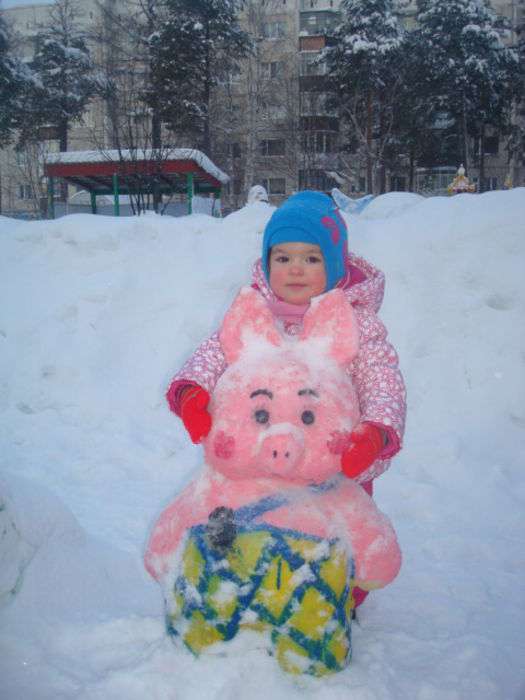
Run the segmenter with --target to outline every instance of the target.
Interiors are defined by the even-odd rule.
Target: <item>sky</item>
[[[240,286],[250,282],[250,268],[261,247],[262,232],[273,208],[258,202],[220,219],[198,214],[177,218],[166,216],[117,217],[76,213],[53,221],[24,222],[0,216],[0,298],[9,302],[0,305],[0,673],[3,700],[203,700],[402,700],[518,700],[525,697],[525,610],[523,604],[525,513],[524,315],[525,188],[505,192],[426,198],[407,193],[391,193],[375,198],[359,215],[346,214],[350,248],[386,272],[386,292],[380,315],[397,350],[407,386],[408,412],[404,448],[374,485],[374,500],[395,527],[404,558],[396,581],[369,595],[352,626],[353,659],[348,669],[325,679],[287,676],[265,650],[265,640],[239,654],[233,642],[197,659],[165,634],[161,588],[145,573],[142,558],[149,532],[165,507],[203,468],[202,446],[192,445],[179,420],[168,409],[163,395],[171,378],[195,347],[217,327]]]
[[[14,7],[18,7],[26,5],[45,4],[52,4],[52,0],[0,0],[0,9],[8,9]]]

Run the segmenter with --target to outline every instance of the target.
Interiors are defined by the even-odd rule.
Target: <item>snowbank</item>
[[[176,649],[164,635],[160,592],[142,569],[141,555],[149,527],[176,490],[188,481],[201,461],[201,449],[191,445],[178,421],[168,411],[162,395],[172,374],[198,342],[216,327],[239,286],[249,280],[251,263],[259,251],[262,229],[273,208],[258,202],[220,221],[206,216],[122,218],[82,215],[31,223],[0,218],[0,448],[1,493],[0,586],[0,670],[3,698],[106,700],[236,698],[354,700],[507,700],[521,697],[525,688],[524,653],[523,562],[525,480],[523,476],[525,375],[523,365],[525,295],[523,291],[525,189],[471,196],[420,200],[377,219],[364,216],[380,198],[359,217],[348,216],[351,246],[386,271],[387,289],[382,316],[399,351],[410,397],[405,447],[389,472],[377,481],[376,499],[395,524],[405,556],[402,572],[392,587],[368,597],[353,631],[354,658],[349,670],[325,681],[285,678],[272,660],[253,650],[231,658],[194,659],[186,650]]]
[[[361,214],[361,218],[366,219],[383,219],[396,217],[423,201],[424,197],[415,193],[405,192],[390,192],[376,197],[369,203]]]

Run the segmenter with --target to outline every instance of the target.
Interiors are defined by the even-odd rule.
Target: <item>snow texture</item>
[[[375,499],[394,523],[405,557],[397,580],[385,590],[371,593],[353,626],[353,660],[348,670],[324,680],[287,678],[258,648],[243,649],[231,660],[220,656],[197,660],[165,637],[158,588],[142,568],[141,558],[148,530],[173,494],[191,479],[202,459],[201,448],[191,445],[178,420],[169,412],[162,395],[171,376],[196,345],[216,327],[239,287],[249,281],[252,260],[259,254],[262,228],[273,208],[258,202],[220,221],[205,216],[120,218],[84,215],[31,223],[0,218],[0,469],[1,473],[0,522],[0,671],[2,700],[140,700],[263,699],[292,700],[517,700],[525,696],[523,576],[525,489],[523,458],[525,445],[524,298],[523,282],[525,193],[525,189],[420,200],[393,216],[385,199],[385,218],[348,216],[350,246],[386,271],[387,289],[382,313],[400,357],[408,388],[409,410],[405,446],[388,472],[376,481]],[[380,215],[381,197],[372,202]]]

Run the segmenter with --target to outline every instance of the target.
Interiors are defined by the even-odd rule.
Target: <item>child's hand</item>
[[[185,389],[180,401],[180,415],[185,427],[188,432],[193,443],[197,444],[210,432],[212,421],[211,415],[206,411],[210,397],[208,392],[200,386],[192,386]]]
[[[383,430],[371,423],[364,422],[358,425],[350,435],[351,444],[341,457],[341,464],[343,473],[350,478],[355,478],[373,464],[383,450],[384,446]]]

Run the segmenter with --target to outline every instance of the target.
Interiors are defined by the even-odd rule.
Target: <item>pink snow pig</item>
[[[346,668],[351,654],[352,590],[356,586],[366,590],[386,586],[398,573],[402,557],[392,525],[360,486],[340,473],[340,456],[352,428],[360,421],[358,401],[346,368],[358,350],[358,331],[353,309],[341,290],[334,290],[314,299],[304,319],[302,334],[298,337],[282,335],[261,295],[251,288],[243,288],[226,315],[219,336],[228,366],[216,385],[210,404],[213,428],[204,441],[205,463],[203,470],[163,512],[152,533],[145,556],[147,571],[162,584],[166,601],[168,631],[197,655],[241,635],[265,646],[287,672],[321,675]]]

